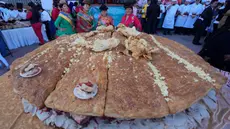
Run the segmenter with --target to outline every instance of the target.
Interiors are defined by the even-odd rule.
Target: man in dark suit
[[[211,22],[213,18],[213,13],[218,4],[218,0],[212,0],[211,5],[205,9],[198,19],[196,21],[194,24],[195,34],[193,41],[193,44],[197,45],[201,45],[201,43],[199,43],[199,41],[201,37],[205,31],[205,30],[209,25],[210,27]]]

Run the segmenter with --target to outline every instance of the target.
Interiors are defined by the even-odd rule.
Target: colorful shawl
[[[83,11],[80,11],[77,15],[77,31],[80,32],[88,32],[92,30],[93,28],[93,15],[88,12],[87,13]]]
[[[74,26],[73,21],[72,23],[72,18],[70,14],[64,12],[60,12],[59,16],[66,20],[67,21],[73,26]]]
[[[104,17],[103,16],[99,16],[98,21],[98,26],[102,25],[105,26],[113,25],[113,21],[112,17],[108,16]]]
[[[140,31],[142,30],[142,26],[138,18],[132,14],[128,16],[126,15],[125,14],[122,18],[121,23],[128,27],[132,28],[134,25],[135,27],[138,31]]]

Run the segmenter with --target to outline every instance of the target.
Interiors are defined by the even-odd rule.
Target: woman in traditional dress
[[[83,6],[84,4],[82,2],[81,4],[77,4],[76,8],[75,9],[76,14],[82,10],[83,10]]]
[[[55,22],[56,29],[57,27],[58,29],[56,33],[57,36],[70,35],[75,33],[74,29],[75,31],[74,23],[73,25],[71,14],[68,13],[68,9],[69,9],[66,3],[62,3],[64,4],[60,4],[59,6],[61,9],[61,11],[58,17]]]
[[[139,20],[133,13],[133,9],[132,4],[125,4],[124,8],[126,9],[126,12],[124,16],[122,17],[121,24],[123,24],[128,27],[132,27],[130,28],[135,27],[138,31],[142,31],[142,26]]]
[[[113,21],[112,17],[108,16],[107,12],[108,8],[106,5],[102,4],[99,9],[101,10],[101,14],[98,19],[98,26],[102,26],[100,25],[106,26],[113,25]]]
[[[77,26],[77,32],[81,33],[82,32],[88,32],[92,30],[94,26],[93,23],[94,19],[92,14],[90,13],[89,8],[90,10],[90,5],[91,1],[89,0],[84,0],[83,3],[84,3],[83,10],[80,10],[77,15],[77,23],[76,28]]]
[[[28,5],[30,9],[30,10],[27,14],[26,18],[29,20],[30,20],[31,25],[34,31],[40,42],[39,45],[43,45],[45,43],[43,37],[41,30],[42,24],[40,21],[40,14],[38,10],[36,5],[32,2],[29,2]]]

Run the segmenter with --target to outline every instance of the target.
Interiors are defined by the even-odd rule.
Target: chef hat
[[[104,4],[102,4],[99,9],[102,11],[104,11],[108,10],[108,7]]]
[[[177,0],[172,0],[172,2],[177,2]]]
[[[191,2],[191,0],[186,0],[186,2]]]

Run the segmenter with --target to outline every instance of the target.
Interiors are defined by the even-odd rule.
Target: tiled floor
[[[192,44],[192,40],[193,36],[189,36],[175,35],[169,35],[165,36],[160,33],[158,35],[168,38],[182,44],[186,46],[192,50],[197,53],[198,52],[199,52],[202,46],[197,46]],[[38,47],[40,46],[37,44],[36,44],[29,46],[25,47],[12,50],[13,56],[14,57],[10,56],[7,56],[6,59],[9,63],[10,64],[16,59],[21,57],[25,55],[27,53],[32,51]],[[0,71],[0,75],[2,75],[6,72],[7,72],[6,68],[1,68]]]

